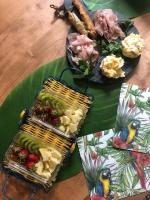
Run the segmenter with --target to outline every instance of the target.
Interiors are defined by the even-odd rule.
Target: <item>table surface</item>
[[[61,5],[64,0],[53,0],[49,1],[45,0],[7,0],[0,0],[0,23],[1,21],[0,30],[0,102],[2,103],[8,94],[18,83],[41,65],[54,59],[65,55],[65,41],[69,26],[68,24],[61,20],[53,21],[53,10],[48,6],[51,4]],[[50,193],[46,193],[41,190],[37,193],[34,199],[39,200],[89,200],[86,181],[82,172],[81,173],[72,178],[57,184],[53,187]],[[145,48],[140,61],[133,76],[128,81],[128,82],[137,84],[144,88],[150,86],[150,58],[149,54],[150,50],[150,13],[149,13],[135,19],[135,23],[145,41]],[[14,177],[11,177],[7,188],[9,196],[15,197],[16,200],[26,200],[30,192],[28,185],[15,179]],[[144,194],[136,197],[126,198],[129,200],[141,200],[144,198]],[[4,174],[0,174],[0,183],[4,178]],[[4,199],[0,193],[0,200]]]

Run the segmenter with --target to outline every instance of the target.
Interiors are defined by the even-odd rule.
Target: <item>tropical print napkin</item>
[[[92,134],[78,138],[78,145],[83,166],[89,189],[91,200],[97,200],[114,199],[116,200],[125,197],[138,194],[150,189],[150,155],[148,154],[140,153],[132,151],[116,149],[112,147],[112,140],[115,131],[111,129],[93,134]]]
[[[146,153],[150,153],[150,89],[148,88],[142,89],[135,85],[129,85],[125,83],[122,86],[120,96],[118,109],[117,114],[116,123],[115,134],[113,140],[113,145],[118,148],[131,150]]]

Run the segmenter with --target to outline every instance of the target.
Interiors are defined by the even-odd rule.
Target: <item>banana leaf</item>
[[[2,161],[5,153],[11,142],[14,136],[19,129],[18,123],[19,119],[19,115],[22,110],[26,107],[31,107],[34,101],[35,97],[41,88],[44,80],[48,79],[49,76],[51,76],[58,79],[62,71],[68,66],[67,62],[65,58],[60,58],[56,60],[44,65],[34,72],[28,77],[24,80],[9,94],[4,102],[0,108],[0,133],[1,137],[0,142],[0,160]],[[87,92],[94,97],[92,106],[90,110],[83,126],[80,132],[80,136],[88,134],[94,132],[107,129],[114,127],[116,116],[117,107],[118,103],[121,83],[117,83],[116,85],[104,86],[93,85],[89,85]],[[77,147],[75,151],[72,155],[64,164],[58,176],[58,180],[64,180],[80,172],[82,168],[78,150]],[[74,82],[72,75],[70,71],[66,71],[62,77],[65,82],[73,86],[77,84],[80,90],[84,91],[89,83],[83,82]]]
[[[128,17],[131,18],[139,16],[145,13],[150,11],[150,1],[148,0],[141,1],[141,0],[107,0],[82,0],[85,5],[88,9],[88,10],[93,11],[98,10],[96,9],[101,9],[110,8],[114,10],[123,14],[123,15]]]

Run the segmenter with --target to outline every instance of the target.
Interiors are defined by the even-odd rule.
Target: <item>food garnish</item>
[[[121,55],[121,46],[120,42],[117,41],[109,42],[105,39],[100,39],[102,40],[98,40],[97,43],[97,47],[101,55],[109,55],[113,54],[119,56]]]

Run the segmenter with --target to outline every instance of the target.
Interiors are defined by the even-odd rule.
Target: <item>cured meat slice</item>
[[[96,12],[94,20],[95,28],[97,32],[100,36],[104,36],[108,41],[112,41],[117,39],[119,37],[124,37],[125,35],[121,29],[118,24],[118,18],[113,12],[111,9],[105,9],[103,10],[99,10]]]
[[[95,47],[96,44],[94,40],[92,40],[85,35],[81,35],[77,33],[72,33],[68,35],[69,47],[74,54],[75,56],[72,57],[73,61],[77,64],[78,64],[79,60],[89,61],[89,60],[93,63],[95,63],[99,56],[99,54]]]

